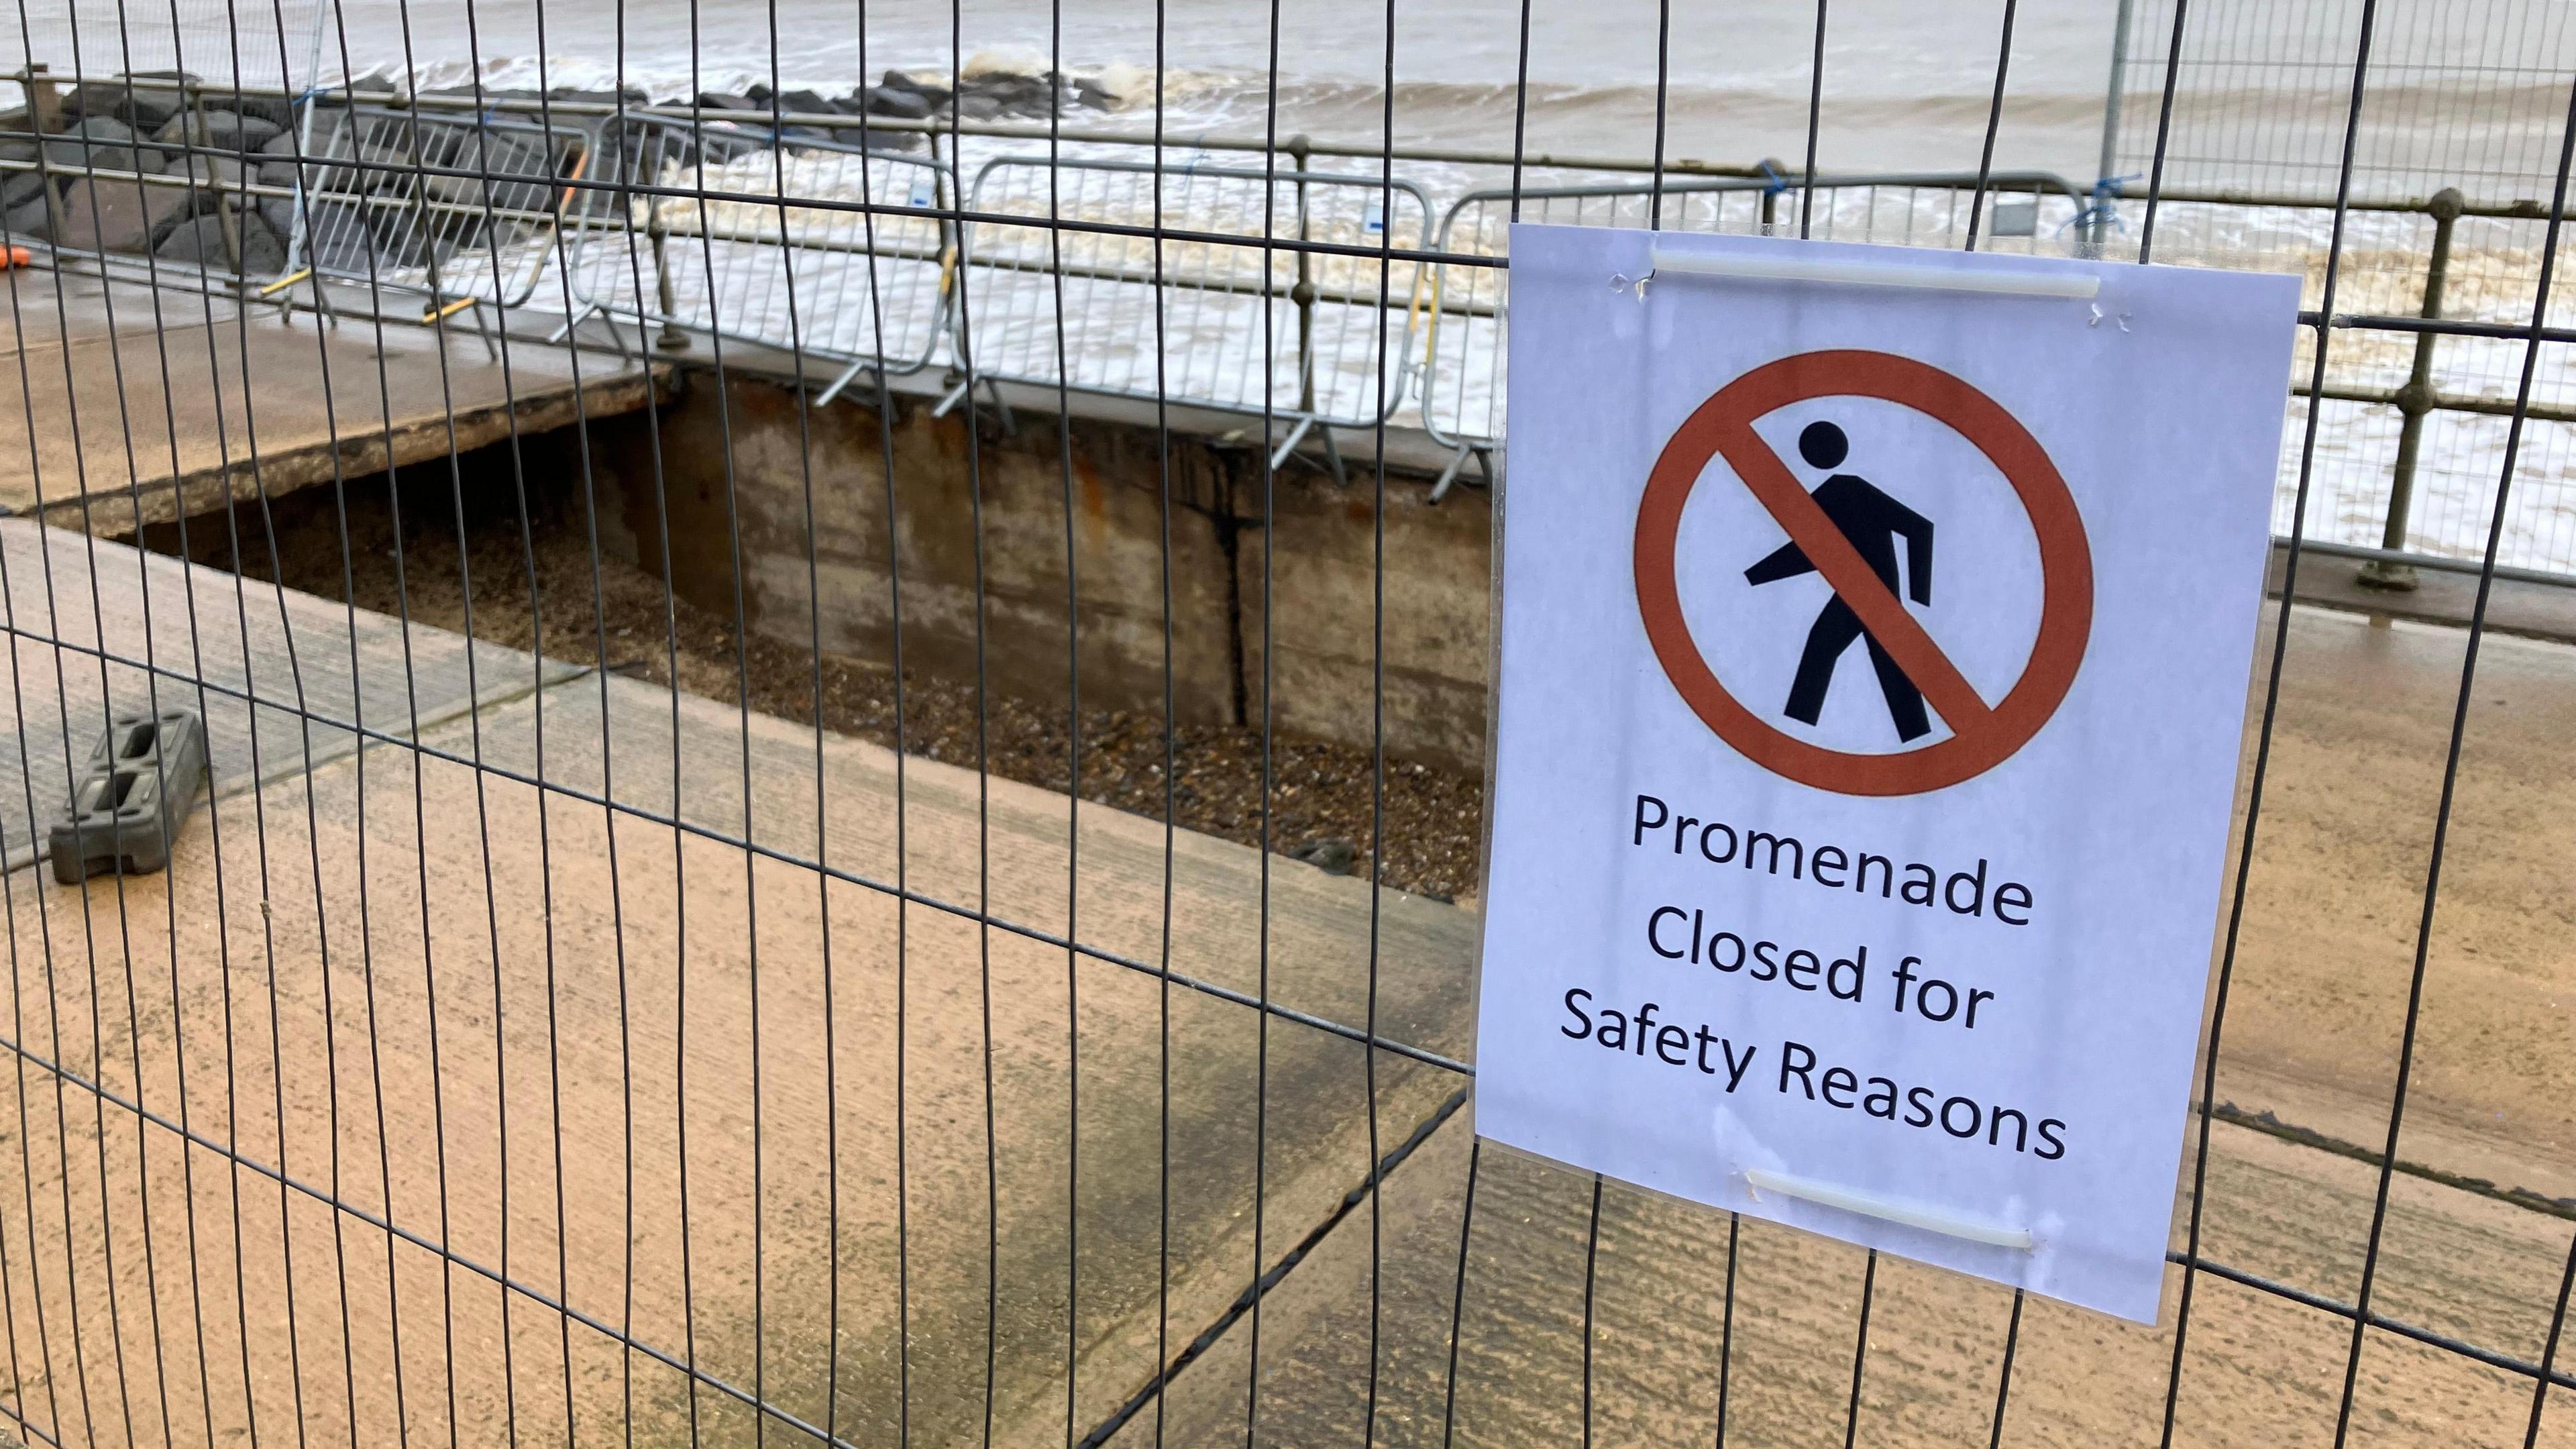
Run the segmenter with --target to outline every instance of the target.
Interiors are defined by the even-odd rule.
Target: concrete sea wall
[[[1075,418],[1067,447],[1054,418],[1021,413],[1014,433],[969,435],[964,420],[898,397],[890,424],[850,401],[800,410],[794,391],[764,380],[693,373],[680,399],[658,413],[594,425],[609,548],[670,578],[683,598],[731,615],[737,582],[748,627],[782,641],[876,662],[893,658],[898,572],[905,667],[972,679],[980,640],[987,677],[1002,691],[1046,701],[1066,698],[1077,659],[1084,706],[1162,710],[1168,649],[1172,714],[1183,724],[1257,723],[1265,675],[1275,682],[1277,728],[1361,748],[1372,743],[1381,666],[1384,740],[1391,754],[1473,772],[1482,769],[1488,661],[1489,494],[1461,487],[1432,505],[1429,479],[1389,472],[1382,497],[1365,467],[1341,485],[1322,471],[1291,463],[1266,485],[1258,442],[1158,434],[1149,426]],[[1078,606],[1068,630],[1068,577]]]

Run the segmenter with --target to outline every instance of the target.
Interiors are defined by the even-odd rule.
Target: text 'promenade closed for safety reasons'
[[[2298,296],[2296,277],[1527,225],[1512,232],[1509,474],[1504,520],[1495,790],[1479,1021],[1478,1130],[1495,1141],[1662,1192],[1783,1222],[2143,1320],[2155,1318],[2236,780]]]

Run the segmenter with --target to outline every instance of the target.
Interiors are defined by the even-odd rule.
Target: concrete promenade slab
[[[463,315],[435,328],[349,318],[336,323],[169,287],[20,268],[0,275],[0,378],[0,509],[105,536],[129,536],[138,525],[218,508],[225,499],[270,496],[481,447],[507,438],[644,408],[654,395],[655,378],[612,355],[580,353],[521,339],[496,357]]]
[[[1883,1257],[1837,1243],[1611,1186],[1595,1220],[1590,1176],[1488,1147],[1476,1165],[1474,1231],[1462,1238],[1473,1118],[1462,1112],[1390,1174],[1377,1220],[1358,1212],[1337,1226],[1266,1304],[1255,1396],[1249,1326],[1240,1322],[1172,1383],[1161,1420],[1138,1419],[1113,1444],[1238,1442],[1248,1418],[1283,1443],[1360,1443],[1374,1417],[1377,1443],[1426,1445],[1578,1443],[1588,1387],[1593,1443],[1709,1443],[1840,1445],[1858,1392],[1855,1443],[1915,1446],[1990,1443],[2013,1303],[2010,1290]],[[2563,761],[2576,706],[2576,648],[2490,635],[2467,706],[2398,1159],[2559,1200],[2546,1211],[2403,1173],[2393,1179],[2372,1309],[2388,1318],[2537,1364],[2545,1351],[2576,1210],[2576,987],[2564,862],[2576,848],[2576,776]],[[2214,1096],[2377,1152],[2385,1138],[2466,643],[2464,630],[2301,607],[2290,614],[2275,727]],[[2203,1274],[2177,1401],[2173,1443],[2211,1446],[2331,1443],[2351,1338],[2350,1320]],[[2353,1301],[2369,1246],[2377,1166],[2224,1121],[2213,1128],[2202,1252],[2207,1259],[2337,1303]],[[2023,1309],[2004,1444],[2156,1444],[2175,1350],[2183,1271],[2169,1266],[2161,1325],[2145,1328],[2030,1298]],[[2533,1419],[2534,1379],[2383,1330],[2367,1339],[2355,1421],[2373,1442],[2523,1443]],[[2278,613],[2263,615],[2240,832]],[[2576,1446],[2576,1419],[2558,1387],[2535,1442]],[[2193,1169],[2188,1152],[2176,1188],[2175,1247],[2182,1247]],[[1855,1391],[1854,1365],[1866,1295],[1869,1351]],[[1590,1362],[1585,1364],[1586,1257],[1592,1258]]]
[[[11,634],[10,675],[0,690],[0,727],[15,735],[18,747],[0,752],[0,856],[12,870],[44,857],[47,829],[65,816],[74,771],[113,715],[177,706],[197,710],[206,723],[214,790],[229,797],[355,750],[362,731],[404,736],[583,671],[557,661],[539,668],[531,656],[430,628],[405,630],[399,620],[23,519],[0,520],[0,624]]]
[[[1597,1443],[1705,1442],[1722,1410],[1737,1444],[1842,1443],[1867,1259],[1842,1245],[1609,1188],[1596,1226],[1588,1177],[1487,1149],[1457,1298],[1473,1116],[1460,1075],[1309,1024],[1355,1024],[1451,1058],[1469,1050],[1474,914],[1097,807],[612,676],[572,675],[413,629],[410,675],[516,681],[445,716],[221,796],[197,815],[166,873],[62,888],[27,868],[5,878],[12,984],[1,1019],[0,1313],[16,1376],[0,1403],[66,1442],[163,1441],[197,1444],[302,1428],[318,1442],[597,1442],[754,1441],[754,1397],[778,1443],[983,1444],[1169,1443],[1362,1443],[1429,1444],[1560,1444],[1582,1437],[1585,1259],[1592,1259],[1591,1407]],[[2464,643],[2459,630],[2294,609],[2217,1095],[2375,1148],[2386,1109]],[[2563,882],[2576,782],[2559,762],[2576,703],[2576,650],[2493,638],[2472,696],[2401,1157],[2576,1197]],[[2396,1179],[2374,1308],[2404,1322],[2536,1360],[2565,1258],[2568,1220],[2405,1175]],[[1986,1442],[2012,1303],[2007,1291],[1885,1258],[1875,1266],[1858,1438],[1880,1445]],[[2203,1277],[2177,1416],[2178,1444],[2306,1443],[2330,1437],[2350,1324],[2257,1290]],[[2372,1166],[2222,1123],[2211,1158],[2207,1256],[2333,1300],[2355,1292],[2376,1182]],[[2158,1329],[2025,1304],[2006,1442],[2155,1442],[2180,1272]],[[70,590],[233,602],[229,580],[23,521],[1,527],[25,721],[94,658],[30,624],[88,609]],[[2521,1443],[2531,1380],[2383,1332],[2363,1362],[2361,1422],[2394,1439]],[[291,592],[252,617],[244,691],[287,708],[293,677],[266,664],[311,623],[355,669],[367,718],[404,692],[399,626]],[[1358,1193],[1371,1163],[1419,1133],[1378,1202]],[[1162,967],[1277,1006],[1278,1016],[1157,975]],[[1257,1375],[1243,1291],[1266,1270]],[[2539,1442],[2576,1444],[2576,1418],[2553,1410]]]
[[[774,1406],[767,1432],[810,1443],[799,1424],[860,1444],[983,1442],[1059,1445],[1104,1421],[1366,1178],[1369,1162],[1459,1096],[1464,1078],[1302,1023],[1159,978],[1160,969],[1340,1024],[1375,1022],[1382,1036],[1454,1056],[1468,1045],[1473,916],[1346,878],[1061,797],[595,673],[549,686],[217,801],[192,824],[167,873],[62,887],[28,869],[7,878],[14,994],[1,1018],[0,1125],[31,1137],[0,1205],[19,1404],[74,1442],[157,1432],[162,1395],[183,1443],[298,1422],[327,1441],[546,1439],[751,1442],[748,1395]]]

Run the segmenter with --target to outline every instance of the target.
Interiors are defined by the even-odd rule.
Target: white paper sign
[[[2299,289],[2295,277],[1525,225],[1512,231],[1509,476],[1504,518],[1497,761],[1479,1023],[1478,1130],[1500,1142],[1629,1181],[2151,1322],[2156,1315],[2237,773]],[[1852,280],[1895,267],[1949,286],[1871,285]],[[1783,279],[1821,261],[1835,278]]]

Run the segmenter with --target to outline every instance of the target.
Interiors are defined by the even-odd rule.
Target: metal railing
[[[954,208],[954,169],[937,158],[807,137],[779,147],[765,133],[695,118],[632,116],[601,121],[596,147],[601,181],[577,203],[569,280],[578,310],[565,331],[593,314],[625,319],[658,332],[657,346],[684,345],[690,332],[797,352],[844,366],[833,393],[864,368],[902,376],[931,366],[949,339],[957,228],[941,214]]]
[[[1014,149],[980,158],[962,189],[951,150],[1044,136],[1049,128],[783,111],[774,117],[592,102],[418,95],[395,103],[305,107],[309,158],[292,186],[272,157],[238,181],[221,170],[151,177],[97,169],[96,184],[222,191],[218,217],[260,216],[318,276],[430,295],[432,313],[470,298],[523,307],[558,250],[572,273],[573,313],[555,335],[601,315],[636,324],[676,351],[693,331],[808,355],[839,367],[829,394],[871,368],[898,375],[948,367],[948,406],[961,396],[969,357],[978,380],[1283,418],[1283,460],[1317,429],[1336,470],[1331,429],[1405,423],[1451,451],[1436,492],[1496,468],[1504,388],[1503,231],[1516,193],[1524,220],[1753,234],[1801,220],[1816,238],[1956,247],[1977,192],[1970,172],[1802,178],[1780,166],[1673,162],[1659,181],[1637,160],[1396,147],[1390,179],[1318,169],[1315,158],[1376,152],[1294,138],[1198,137],[1155,158],[1132,132],[1057,127],[1058,163]],[[2351,444],[2328,447],[2314,499],[2316,546],[2355,554],[2368,584],[2405,589],[2416,567],[2466,555],[2486,435],[2507,412],[2497,342],[2408,326],[2434,317],[2507,315],[2528,283],[2532,204],[2466,206],[2454,196],[2357,204],[2379,241],[2350,258],[2347,285],[2369,297],[2371,344],[2343,350],[2316,399]],[[2290,196],[2175,190],[2165,192],[2162,261],[2301,268],[2316,256],[2318,208]],[[2140,188],[2083,190],[2043,172],[1988,175],[1981,246],[2121,256]],[[2508,526],[2507,567],[2539,578],[2576,574],[2576,533],[2559,473],[2576,458],[2576,400],[2544,392],[2528,410],[2530,481]],[[226,285],[277,284],[225,264],[209,272]],[[103,266],[119,259],[56,244],[52,254]],[[0,162],[0,174],[54,166],[44,156]],[[572,230],[558,249],[544,231],[566,209]]]
[[[317,278],[426,299],[425,323],[453,316],[482,301],[506,311],[526,305],[557,243],[556,230],[589,158],[585,136],[524,121],[375,105],[323,104],[307,93],[285,112],[289,124],[254,132],[220,108],[245,96],[183,80],[119,80],[137,89],[173,91],[180,113],[170,138],[96,139],[62,129],[59,97],[41,67],[25,73],[35,131],[8,137],[33,142],[33,158],[0,157],[0,176],[40,177],[44,228],[12,238],[55,261],[174,285],[186,282],[270,298]],[[185,229],[194,243],[171,255],[172,234]],[[209,117],[218,112],[234,123],[219,140]],[[311,304],[329,311],[332,296],[315,286]]]
[[[1979,183],[1975,172],[1818,177],[1812,186],[1772,168],[1763,177],[1687,177],[1664,182],[1604,181],[1587,184],[1482,188],[1461,196],[1445,210],[1433,249],[1444,257],[1504,258],[1511,222],[1569,226],[1648,227],[1686,233],[1772,235],[1805,221],[1817,239],[1941,247],[1960,245]],[[1507,343],[1504,270],[1445,262],[1435,265],[1423,362],[1422,426],[1436,442],[1455,451],[1434,488],[1434,498],[1444,495],[1471,458],[1489,482],[1503,433]],[[2035,250],[2048,238],[2067,238],[2066,251],[2083,250],[2085,235],[2074,230],[2086,205],[2083,194],[2062,178],[2044,173],[1998,173],[1985,178],[1986,238],[1992,250]]]
[[[1311,430],[1330,447],[1330,428],[1370,428],[1396,414],[1408,390],[1410,348],[1424,268],[1414,261],[1371,264],[1362,248],[1419,251],[1431,241],[1432,205],[1423,188],[1409,181],[1329,172],[1012,155],[979,167],[971,192],[965,252],[973,364],[982,378],[1109,396],[1169,398],[1214,411],[1277,415],[1289,428],[1277,451],[1283,461]],[[1061,232],[1048,223],[1081,216],[1155,219],[1157,226],[1192,235],[1188,242]],[[1283,237],[1350,247],[1352,253],[1324,256],[1276,244]]]
[[[293,240],[296,258],[318,276],[425,295],[432,311],[452,313],[479,300],[507,310],[526,304],[556,246],[555,229],[591,154],[579,133],[479,115],[460,118],[371,105],[309,112],[300,156],[262,166],[262,176],[287,182],[293,200],[282,207],[271,184],[259,210]]]

